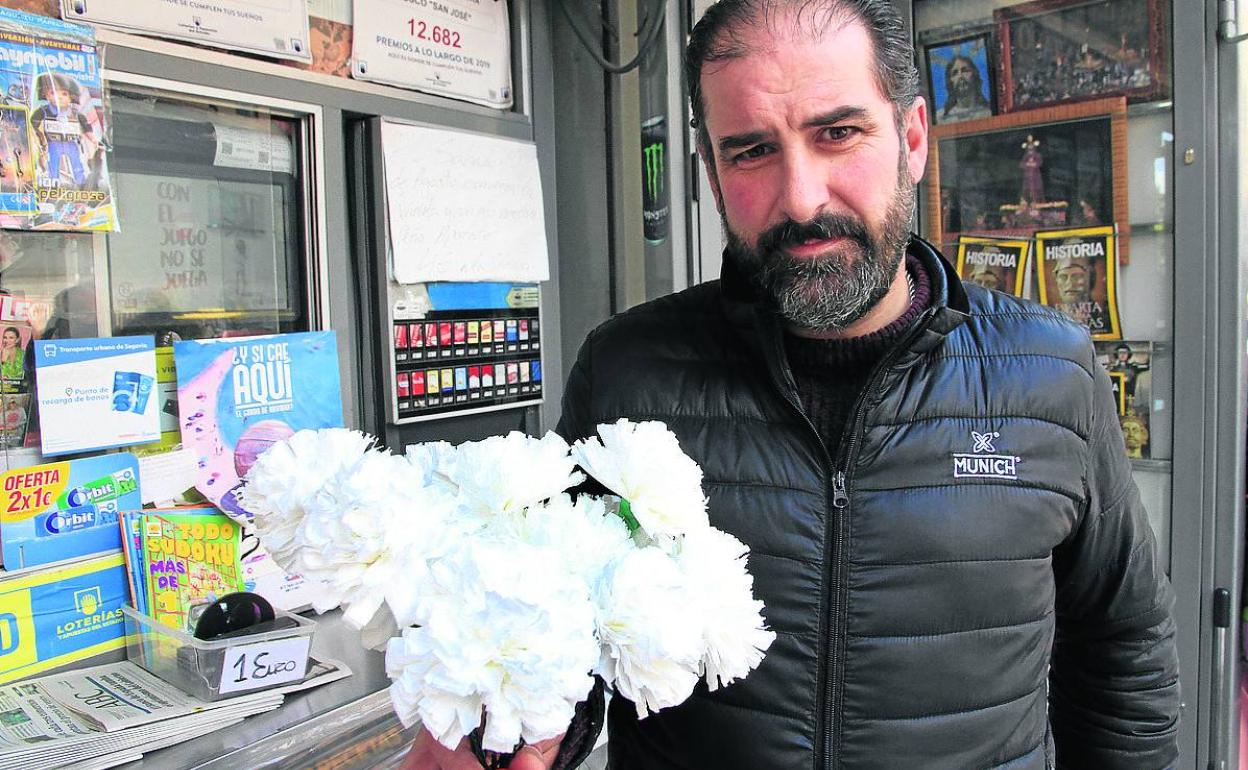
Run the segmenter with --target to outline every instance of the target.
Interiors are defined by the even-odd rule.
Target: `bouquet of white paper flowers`
[[[519,743],[548,739],[568,729],[575,707],[592,691],[594,673],[637,706],[640,716],[685,701],[701,677],[712,690],[749,674],[774,639],[753,596],[745,544],[709,525],[699,469],[663,423],[621,420],[570,446],[553,432],[539,439],[516,433],[455,446],[442,442],[409,446],[405,458],[374,448],[373,438],[343,428],[300,432],[263,453],[248,473],[243,495],[262,543],[283,568],[324,584],[314,609],[322,612],[342,604],[346,620],[362,630],[368,646],[386,646],[393,705],[405,726],[418,720],[442,744],[453,749],[470,732],[487,752],[512,752]],[[587,475],[613,494],[569,494]]]

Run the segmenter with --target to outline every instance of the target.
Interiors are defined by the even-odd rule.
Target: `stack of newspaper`
[[[143,753],[192,739],[242,721],[245,717],[278,708],[287,693],[320,685],[348,676],[351,672],[340,662],[310,660],[308,677],[295,684],[212,702],[195,699],[128,661],[32,679],[0,687],[0,770],[50,769],[71,766],[76,770],[99,770],[139,759]]]

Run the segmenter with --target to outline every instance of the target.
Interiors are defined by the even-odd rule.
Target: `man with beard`
[[[905,24],[887,0],[722,0],[710,8],[690,36],[686,71],[698,141],[727,235],[722,278],[632,309],[603,324],[588,336],[569,377],[559,431],[570,441],[593,434],[596,425],[622,418],[665,421],[703,470],[711,523],[748,544],[755,591],[776,639],[759,667],[744,680],[714,691],[700,685],[686,702],[644,718],[619,694],[609,704],[609,766],[612,770],[845,768],[950,770],[1079,768],[1159,770],[1177,757],[1178,684],[1171,594],[1125,453],[1108,376],[1096,362],[1087,332],[1054,311],[959,281],[951,264],[909,230],[927,154],[928,117]],[[593,719],[580,719],[563,739],[525,750],[512,768],[574,767],[593,744]],[[409,768],[473,768],[465,749],[449,753],[419,739]]]

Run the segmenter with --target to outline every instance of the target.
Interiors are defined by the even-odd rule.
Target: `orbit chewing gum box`
[[[137,458],[131,453],[119,453],[29,467],[0,474],[0,537],[5,569],[13,570],[120,548],[120,532],[117,522],[118,511],[142,508]]]

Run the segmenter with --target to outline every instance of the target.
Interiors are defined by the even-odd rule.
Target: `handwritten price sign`
[[[225,653],[218,690],[221,694],[251,690],[297,681],[305,677],[311,638],[302,636],[228,648]]]
[[[354,77],[438,94],[504,110],[512,104],[510,60],[510,34],[507,3],[493,0],[374,0],[368,3],[357,3],[355,8],[352,71]]]

